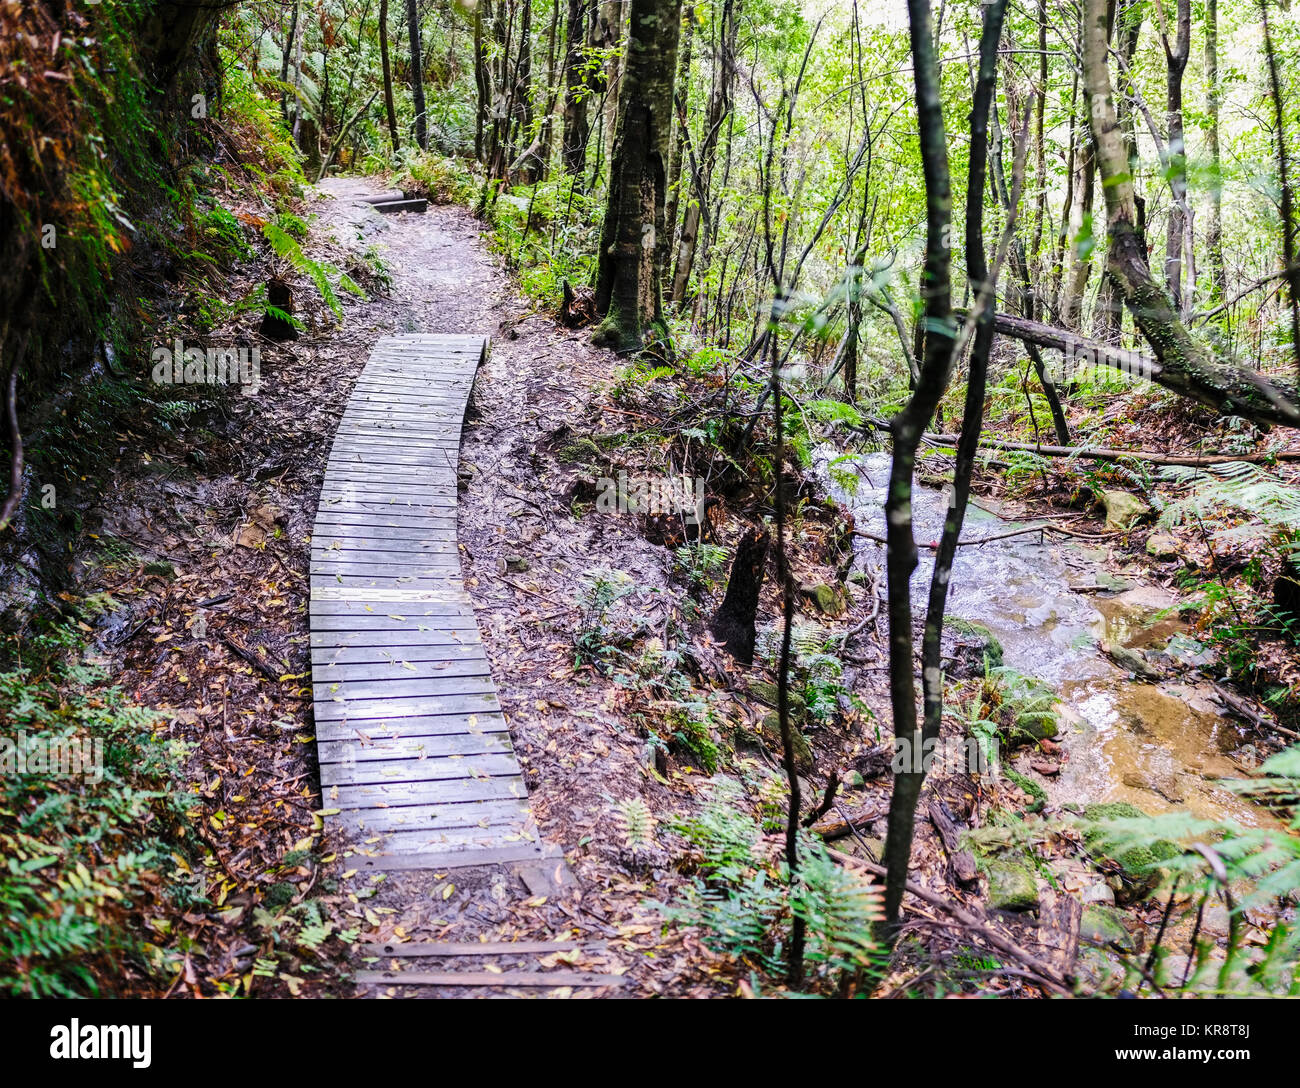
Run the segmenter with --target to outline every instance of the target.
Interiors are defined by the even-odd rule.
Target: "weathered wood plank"
[[[483,337],[421,335],[380,340],[351,392],[326,464],[312,539],[310,617],[313,696],[324,805],[342,810],[337,822],[355,837],[354,859],[368,866],[422,868],[432,864],[491,864],[497,856],[532,862],[545,856],[528,812],[527,793],[479,637],[471,598],[463,590],[456,533],[460,436],[475,371],[487,351]]]
[[[625,976],[587,972],[553,971],[546,972],[504,971],[497,973],[456,973],[369,971],[357,971],[354,978],[358,985],[377,986],[409,985],[442,987],[517,988],[604,987],[620,987],[626,984]]]

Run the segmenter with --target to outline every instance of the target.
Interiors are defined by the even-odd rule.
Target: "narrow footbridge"
[[[431,869],[541,860],[544,853],[528,810],[526,786],[514,754],[469,597],[462,584],[456,535],[457,473],[461,431],[475,372],[489,349],[485,336],[410,335],[380,339],[350,396],[329,456],[312,539],[310,620],[313,692],[324,808],[333,809],[357,852],[356,864],[380,869]]]

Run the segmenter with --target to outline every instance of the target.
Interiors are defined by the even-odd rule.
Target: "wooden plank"
[[[508,753],[513,751],[508,734],[502,733],[466,734],[428,738],[407,738],[364,742],[360,740],[318,742],[318,752],[321,763],[353,763],[446,757],[454,755],[467,756]]]
[[[467,827],[498,827],[517,828],[526,826],[532,817],[525,799],[509,799],[458,803],[444,803],[383,808],[349,809],[334,817],[345,829],[360,836],[369,836],[409,830],[440,829]]]
[[[323,721],[315,722],[315,733],[318,741],[350,741],[356,739],[375,741],[464,734],[477,735],[509,731],[504,716],[497,712],[462,712],[388,719]]]
[[[442,987],[509,988],[620,987],[626,984],[625,976],[587,972],[554,971],[545,972],[504,971],[500,973],[457,973],[358,971],[354,977],[359,986],[385,986],[408,985]]]
[[[313,667],[325,669],[355,667],[362,668],[374,665],[385,667],[413,667],[417,669],[434,668],[450,663],[485,664],[486,659],[482,646],[477,640],[436,642],[412,646],[313,646],[311,652]]]
[[[399,200],[376,203],[372,205],[376,210],[384,214],[394,214],[406,212],[413,213],[424,213],[427,208],[428,199],[422,198],[408,200]]]
[[[491,865],[533,861],[559,856],[558,851],[544,844],[525,842],[521,840],[502,844],[494,847],[462,848],[451,850],[431,850],[413,853],[374,851],[367,853],[358,852],[348,861],[351,866],[369,871],[381,871],[438,870],[476,865]]]
[[[319,703],[345,701],[351,704],[363,699],[392,699],[423,698],[436,695],[465,695],[494,693],[495,687],[490,674],[485,675],[397,676],[363,680],[340,678],[313,684],[314,699]]]
[[[435,678],[455,676],[490,676],[490,667],[485,655],[480,652],[471,655],[433,660],[410,661],[400,658],[364,663],[314,662],[312,668],[314,682],[323,684],[343,680],[352,682],[381,680],[392,677]]]
[[[402,958],[526,955],[548,954],[553,952],[586,949],[594,951],[603,950],[608,944],[603,941],[578,942],[574,941],[520,941],[516,942],[414,942],[358,945],[358,950],[364,955],[372,952],[378,955]]]
[[[494,693],[483,693],[387,699],[361,699],[335,698],[317,705],[315,717],[318,723],[347,721],[355,724],[371,720],[388,721],[400,718],[452,714],[474,714],[500,711],[500,706]]]
[[[514,799],[525,800],[527,792],[521,780],[514,776],[498,776],[476,779],[447,780],[437,784],[436,793],[430,784],[406,783],[349,786],[343,785],[322,787],[324,806],[345,809],[391,808],[409,805]]]
[[[439,757],[420,759],[366,761],[354,763],[321,763],[320,768],[322,787],[359,786],[371,784],[424,784],[458,780],[481,780],[487,778],[518,775],[518,764],[512,751],[502,753]],[[436,800],[435,793],[429,800]]]

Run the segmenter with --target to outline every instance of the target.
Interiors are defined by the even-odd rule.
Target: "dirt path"
[[[580,620],[583,577],[596,566],[631,571],[646,609],[665,623],[670,611],[651,600],[666,591],[667,554],[613,518],[573,518],[571,507],[577,470],[560,459],[571,435],[586,434],[618,364],[616,357],[588,346],[586,333],[566,331],[511,292],[503,268],[485,249],[477,220],[458,206],[431,206],[426,214],[380,219],[347,199],[368,187],[348,181],[330,183],[329,197],[314,208],[341,240],[359,233],[380,247],[392,278],[391,298],[350,308],[349,323],[364,323],[367,339],[400,332],[484,332],[493,338],[491,356],[476,378],[462,446],[462,495],[459,512],[462,567],[543,838],[565,850],[574,879],[561,895],[543,895],[500,867],[440,873],[392,874],[363,901],[360,912],[370,923],[364,942],[564,940],[601,941],[604,947],[555,960],[552,967],[627,974],[629,984],[619,991],[576,989],[573,996],[675,992],[674,963],[694,962],[698,955],[660,937],[662,919],[642,903],[674,880],[663,857],[630,857],[616,805],[653,787],[671,805],[674,788],[655,784],[645,767],[645,740],[617,712],[621,691],[573,670],[573,630]],[[402,996],[448,996],[448,991],[425,987],[400,990]],[[458,970],[482,969],[461,959]],[[525,965],[495,960],[504,970]]]

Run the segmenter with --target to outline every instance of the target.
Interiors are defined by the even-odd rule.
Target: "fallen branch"
[[[271,681],[279,681],[280,673],[258,657],[254,652],[243,646],[230,636],[223,632],[219,632],[218,636],[226,646],[230,648],[236,655],[255,668]]]
[[[847,811],[837,805],[838,817],[820,820],[811,826],[812,831],[822,837],[823,841],[831,841],[853,834],[857,826],[868,824],[886,815],[885,811],[875,808],[861,807]]]
[[[972,852],[961,847],[958,829],[946,806],[940,801],[930,803],[928,811],[929,817],[945,848],[956,880],[963,884],[973,884],[977,878],[976,863]]]
[[[1138,450],[1133,451],[1104,448],[1091,449],[1083,446],[1069,447],[1018,442],[1003,439],[980,437],[980,447],[1004,450],[1029,452],[1049,457],[1077,457],[1088,460],[1114,462],[1132,460],[1155,464],[1195,467],[1236,462],[1263,464],[1279,461],[1300,461],[1300,450],[1266,451],[1252,454],[1232,455],[1214,453],[1198,455],[1164,454]],[[928,432],[923,435],[924,440],[939,446],[956,446],[960,436]],[[875,430],[888,431],[890,427],[885,420],[869,419],[866,424]]]
[[[1216,694],[1226,709],[1232,714],[1261,729],[1273,730],[1295,739],[1300,739],[1300,733],[1278,725],[1256,710],[1243,700],[1238,698],[1217,682],[1211,682]]]
[[[958,541],[956,546],[971,546],[1045,530],[1050,531],[1059,531],[1059,527],[1050,525],[1034,525],[987,536]],[[860,530],[853,529],[852,535],[868,539],[881,544],[887,544],[886,538]],[[936,542],[918,542],[917,546],[936,551],[940,545]]]
[[[1000,952],[1014,959],[1032,972],[1038,982],[1062,996],[1074,996],[1072,978],[1064,976],[1038,957],[986,924],[974,914],[948,899],[908,881],[905,885],[905,891],[947,914],[964,929],[977,935]],[[886,872],[885,867],[829,848],[827,853],[836,861],[847,866],[864,868],[882,878]]]

